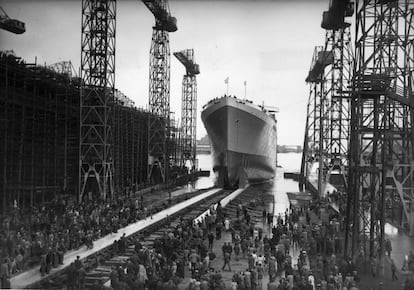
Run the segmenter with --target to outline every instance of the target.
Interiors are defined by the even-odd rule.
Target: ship
[[[275,114],[278,111],[274,108],[270,109],[264,106],[255,105],[252,101],[225,95],[222,97],[211,100],[204,106],[201,115],[202,121],[205,127],[211,143],[211,153],[216,186],[223,187],[243,187],[248,183],[255,183],[273,179],[276,173],[277,159],[277,122]]]

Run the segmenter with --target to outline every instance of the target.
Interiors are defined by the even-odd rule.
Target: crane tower
[[[414,33],[414,0],[367,0],[356,3],[356,61],[353,74],[351,108],[349,173],[345,249],[347,255],[355,256],[362,252],[366,261],[377,255],[382,261],[384,255],[384,228],[386,219],[395,219],[394,210],[399,210],[400,214],[397,220],[392,221],[409,230],[414,236],[414,210],[412,206],[414,199],[413,189],[414,185],[413,103],[413,87],[414,57],[413,53]]]
[[[350,42],[350,24],[346,22],[345,18],[353,15],[354,1],[332,0],[329,9],[323,13],[321,27],[326,30],[325,44],[316,48],[309,74],[306,80],[311,86],[308,108],[308,113],[301,170],[301,175],[308,178],[313,165],[318,166],[318,190],[321,195],[325,194],[326,185],[330,180],[331,174],[335,171],[337,179],[334,184],[346,187],[348,162],[349,121],[350,119],[348,94],[351,75],[352,56]]]
[[[156,178],[155,169],[159,170],[162,181],[166,182],[168,178],[169,156],[167,145],[169,134],[168,130],[169,126],[170,104],[170,61],[169,32],[175,32],[177,29],[177,22],[175,17],[172,17],[169,11],[167,0],[141,0],[152,13],[155,18],[155,24],[153,28],[152,41],[150,52],[149,100],[149,109],[152,114],[150,117],[149,124],[148,171],[148,180],[153,180]]]
[[[82,5],[81,74],[82,83],[80,103],[81,107],[80,114],[80,141],[79,176],[79,200],[82,200],[85,193],[99,194],[101,198],[113,197],[114,190],[113,177],[114,173],[113,146],[113,114],[115,71],[115,30],[116,0],[83,0]]]
[[[301,167],[301,177],[304,179],[309,177],[315,163],[318,162],[322,138],[322,116],[325,111],[322,95],[323,83],[323,73],[324,69],[329,63],[329,59],[324,55],[322,46],[316,46],[314,50],[311,66],[306,81],[310,85],[310,89],[307,107],[307,115],[305,131],[303,151]]]
[[[196,75],[200,73],[199,65],[195,63],[194,54],[194,49],[188,49],[179,52],[175,52],[174,56],[183,64],[186,69],[186,73],[183,77],[182,88],[182,93],[181,132],[181,143],[182,141],[181,150],[181,166],[185,166],[186,162],[190,161],[192,170],[195,170],[196,164],[196,131],[197,97],[197,88]]]
[[[351,80],[353,56],[351,50],[350,24],[345,21],[346,17],[352,16],[354,12],[354,1],[332,0],[330,4],[328,11],[324,11],[321,26],[326,32],[324,51],[331,59],[330,64],[324,71],[324,85],[321,97],[326,105],[322,117],[323,126],[321,134],[322,140],[320,149],[318,187],[320,194],[324,195],[326,190],[326,184],[330,182],[343,189],[347,187],[348,153],[349,131],[350,116],[349,87]]]

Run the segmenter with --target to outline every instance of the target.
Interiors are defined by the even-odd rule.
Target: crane
[[[170,61],[169,32],[173,32],[177,30],[177,19],[170,14],[167,0],[141,0],[155,17],[155,25],[153,28],[152,40],[150,52],[149,102],[149,109],[152,114],[149,121],[148,160],[148,180],[158,182],[159,176],[165,183],[168,179],[169,157],[168,143],[170,123]]]
[[[341,0],[331,0],[330,5],[328,11],[323,12],[323,17],[321,25],[322,28],[328,30],[333,30],[344,29],[350,26],[351,23],[345,22],[345,17],[349,17],[353,15],[354,9],[354,1],[345,0],[347,1]]]
[[[181,133],[182,138],[181,139],[181,166],[185,166],[186,162],[190,161],[192,170],[195,170],[196,164],[196,127],[197,105],[197,90],[196,75],[200,73],[199,65],[195,63],[194,54],[194,49],[188,49],[179,52],[175,52],[174,56],[183,64],[186,69],[186,73],[183,77],[182,88],[182,111],[181,116],[182,120]]]
[[[408,231],[410,235],[414,235],[414,215],[412,207],[414,196],[412,189],[414,185],[414,169],[413,156],[414,148],[412,110],[412,96],[410,90],[414,68],[413,49],[407,49],[408,42],[413,41],[413,30],[414,1],[378,0],[365,1],[356,0],[355,59],[351,88],[351,111],[349,149],[349,163],[346,225],[344,246],[346,256],[357,257],[363,248],[363,260],[368,261],[375,257],[382,266],[385,259],[385,224],[389,222]],[[381,30],[381,37],[377,36]],[[400,215],[393,215],[398,211]]]
[[[175,17],[171,16],[171,15],[167,8],[167,2],[161,0],[157,1],[151,0],[141,0],[152,13],[156,19],[156,28],[162,30],[169,32],[173,32],[177,31],[177,21]]]
[[[79,181],[79,193],[78,200],[82,201],[85,195],[90,193],[103,199],[114,197],[115,168],[114,155],[113,120],[114,113],[113,109],[115,90],[115,54],[116,0],[82,0],[81,70],[80,121]]]
[[[194,56],[194,50],[192,49],[188,49],[182,51],[173,53],[176,58],[183,64],[186,69],[186,75],[184,76],[194,76],[200,73],[200,69],[198,64],[195,63]]]
[[[310,93],[308,107],[308,113],[305,132],[305,138],[301,169],[302,177],[309,177],[310,169],[318,163],[318,182],[317,186],[319,193],[323,196],[326,192],[326,183],[330,181],[331,177],[335,179],[336,186],[347,186],[347,160],[349,132],[349,87],[353,60],[351,49],[350,24],[344,20],[353,15],[354,7],[354,2],[350,0],[331,0],[328,11],[323,12],[321,27],[326,30],[325,44],[315,49],[312,65],[305,82],[310,83]]]
[[[21,34],[25,32],[25,23],[16,19],[11,19],[7,14],[1,6],[0,8],[0,28],[16,34]]]

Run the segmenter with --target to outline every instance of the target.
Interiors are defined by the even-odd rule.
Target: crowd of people
[[[314,199],[300,207],[292,208],[273,220],[273,214],[263,210],[263,220],[262,224],[269,227],[267,231],[251,220],[249,211],[245,205],[241,204],[236,208],[236,218],[230,221],[228,216],[213,213],[194,226],[200,229],[208,243],[207,249],[211,250],[214,242],[214,233],[217,238],[221,238],[223,229],[231,233],[231,243],[225,242],[222,246],[222,252],[220,256],[223,261],[222,266],[218,269],[212,269],[208,263],[217,254],[210,252],[190,253],[190,257],[195,257],[191,260],[192,278],[188,290],[209,289],[229,289],[221,279],[222,271],[232,271],[230,262],[234,259],[246,263],[246,270],[234,272],[230,289],[254,290],[253,289],[285,290],[289,289],[358,289],[361,277],[360,273],[362,268],[358,261],[347,257],[343,257],[343,249],[344,215],[330,207],[331,199],[342,200],[340,194],[326,199],[320,198]],[[410,254],[405,263],[407,270],[411,271],[414,264],[414,255]],[[292,250],[299,254],[296,263],[293,263],[293,255]],[[268,282],[267,286],[262,284],[264,276]],[[265,233],[269,231],[270,237]]]
[[[124,264],[112,267],[110,275],[111,287],[115,290],[140,289],[178,289],[187,271],[192,275],[187,290],[212,289],[253,290],[258,289],[280,290],[300,289],[348,289],[356,290],[360,281],[358,261],[342,256],[343,250],[342,232],[344,223],[343,216],[331,208],[327,199],[317,198],[299,207],[292,207],[283,214],[275,218],[272,212],[263,211],[261,224],[253,220],[249,204],[239,204],[236,208],[236,216],[232,218],[226,214],[219,202],[216,207],[212,206],[205,217],[197,221],[180,217],[178,224],[172,229],[154,241],[152,249],[145,247],[142,237],[134,241],[135,254]],[[129,199],[110,202],[96,201],[78,204],[74,202],[54,201],[48,206],[33,209],[28,216],[15,208],[1,224],[2,241],[1,248],[2,253],[1,282],[7,284],[5,272],[9,271],[8,275],[23,269],[31,257],[38,257],[42,273],[46,273],[63,262],[63,254],[68,250],[77,248],[111,232],[115,232],[120,228],[143,217],[148,214],[143,206],[142,199]],[[68,289],[84,289],[86,271],[79,258],[68,267]],[[414,255],[412,251],[407,257],[402,270],[413,274],[414,268]],[[127,243],[124,236],[120,240],[115,242],[113,246],[116,253],[122,255],[126,250]],[[220,245],[222,253],[214,252],[214,244],[220,242],[224,231],[231,235],[231,241]],[[245,270],[231,272],[232,260],[245,264]],[[227,271],[232,273],[231,285],[226,285],[222,274]],[[329,196],[329,201],[341,199],[339,195]],[[386,241],[387,254],[391,257],[391,250]],[[297,261],[293,261],[294,253],[299,253]],[[270,281],[264,286],[263,280]],[[211,265],[215,259],[215,268]]]
[[[178,289],[179,285],[185,277],[186,269],[191,273],[192,281],[191,283],[202,280],[203,285],[207,287],[202,289],[225,289],[224,282],[220,270],[215,270],[211,268],[210,261],[216,258],[212,248],[214,242],[217,238],[214,233],[212,241],[209,233],[213,233],[213,227],[217,228],[216,233],[225,229],[223,216],[223,211],[219,203],[217,209],[211,208],[210,213],[201,223],[196,223],[191,219],[180,217],[178,223],[173,230],[164,233],[162,237],[155,239],[151,248],[144,247],[143,238],[138,238],[133,242],[135,251],[133,256],[124,264],[113,266],[110,274],[111,286],[114,290],[141,289],[157,290],[160,289]],[[114,243],[114,250],[117,254],[122,255],[126,248],[122,239]],[[76,286],[83,288],[78,277]],[[209,226],[205,221],[210,221]],[[72,269],[77,269],[74,265]]]
[[[184,278],[187,266],[191,277],[188,287],[189,290],[208,289],[227,289],[223,277],[223,271],[232,271],[230,262],[234,259],[246,263],[246,270],[233,272],[232,289],[264,289],[263,280],[267,274],[269,282],[266,289],[329,289],[340,289],[344,286],[354,290],[359,280],[355,265],[351,259],[340,264],[335,255],[341,252],[341,242],[338,238],[341,229],[339,215],[325,207],[322,202],[316,200],[303,207],[287,210],[284,217],[280,216],[273,222],[273,214],[263,211],[263,223],[269,230],[258,227],[251,219],[251,214],[246,205],[241,204],[237,207],[236,218],[232,220],[224,212],[220,204],[215,208],[210,208],[210,213],[197,222],[181,218],[177,226],[155,241],[152,249],[144,247],[139,239],[135,243],[135,255],[123,266],[114,267],[110,275],[112,288],[116,290],[125,289],[176,289]],[[214,253],[214,244],[221,239],[223,231],[231,233],[231,242],[225,242],[221,247],[221,253]],[[291,249],[300,251],[297,263],[293,265]],[[211,267],[212,261],[223,258],[222,267]],[[311,264],[309,256],[313,257],[315,264]],[[124,248],[120,246],[119,252],[121,255]],[[272,233],[268,237],[267,232]]]
[[[49,273],[50,269],[63,263],[64,253],[70,250],[79,249],[83,244],[90,248],[93,247],[93,241],[112,232],[117,232],[118,229],[147,216],[153,211],[160,210],[154,206],[148,209],[144,206],[143,196],[134,198],[120,199],[108,201],[96,199],[94,200],[88,199],[81,203],[77,203],[73,198],[57,198],[49,203],[21,209],[15,204],[7,214],[0,217],[0,258],[2,262],[2,272],[1,279],[6,286],[11,276],[40,263],[40,271],[42,275]],[[164,207],[169,206],[166,202]]]
[[[180,217],[178,225],[172,230],[165,232],[163,236],[154,240],[152,248],[145,247],[142,238],[138,238],[133,242],[134,246],[134,255],[123,265],[113,266],[110,274],[111,286],[114,290],[141,289],[157,290],[160,289],[178,289],[179,284],[185,276],[185,267],[188,265],[194,265],[198,259],[197,257],[205,256],[208,251],[207,247],[203,240],[201,232],[192,227],[192,220]],[[114,244],[116,253],[122,255],[125,250],[121,239]]]

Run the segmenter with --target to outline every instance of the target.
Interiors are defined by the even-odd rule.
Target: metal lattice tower
[[[195,63],[194,54],[194,49],[188,49],[183,51],[174,53],[175,57],[186,67],[186,74],[183,76],[182,89],[181,134],[181,166],[185,166],[186,162],[190,161],[192,170],[195,170],[196,162],[196,127],[197,105],[197,88],[196,75],[200,73],[199,65]]]
[[[173,32],[177,30],[176,19],[170,15],[167,0],[152,1],[144,0],[142,1],[153,14],[156,22],[153,28],[152,41],[150,52],[150,66],[149,89],[149,109],[152,114],[149,121],[149,136],[148,140],[149,144],[149,158],[148,179],[151,180],[155,167],[158,167],[163,181],[167,181],[168,177],[169,157],[167,145],[170,133],[168,131],[169,125],[170,103],[170,61],[169,32]]]
[[[413,235],[414,166],[413,110],[412,79],[414,64],[413,57],[414,24],[413,19],[414,1],[387,1],[356,1],[356,60],[353,77],[351,109],[351,123],[349,171],[345,250],[350,256],[362,255],[366,260],[377,255],[382,259],[384,251],[384,225],[389,212],[388,208],[399,206],[403,214],[402,226],[408,226]]]
[[[113,177],[114,173],[113,158],[113,134],[112,130],[115,74],[115,26],[116,0],[83,0],[82,5],[81,74],[82,80],[80,122],[80,150],[79,173],[79,200],[82,200],[85,193],[99,194],[101,198],[112,197],[114,192]]]
[[[346,186],[346,179],[349,132],[349,101],[345,99],[348,95],[348,87],[351,73],[352,55],[350,45],[350,37],[349,24],[345,22],[345,17],[351,16],[353,12],[353,3],[349,1],[332,1],[328,11],[323,12],[322,28],[326,29],[325,47],[315,47],[311,68],[306,80],[310,85],[310,94],[308,102],[308,111],[303,154],[302,158],[301,175],[305,178],[317,178],[318,190],[321,195],[325,195],[325,184],[330,181],[331,173],[335,172],[343,176],[341,186]],[[316,163],[319,169],[316,177],[310,177],[311,172],[315,172]]]
[[[350,116],[349,87],[351,80],[353,58],[352,53],[349,24],[345,21],[345,17],[353,16],[353,2],[349,1],[332,1],[328,11],[323,12],[322,28],[326,29],[326,34],[324,51],[330,63],[324,71],[322,99],[324,100],[326,110],[322,118],[324,125],[322,135],[322,145],[320,153],[319,166],[323,170],[319,172],[318,187],[321,194],[325,194],[325,186],[330,180],[331,174],[335,172],[336,175],[341,177],[341,180],[335,180],[335,185],[346,188],[348,164],[348,152]]]
[[[322,46],[315,47],[309,74],[306,80],[310,85],[310,90],[307,107],[307,118],[306,122],[301,171],[301,176],[308,179],[312,171],[312,168],[319,158],[322,127],[322,117],[324,110],[325,112],[323,101],[321,98],[323,89],[323,74],[324,66],[322,62],[322,53],[323,49]]]

